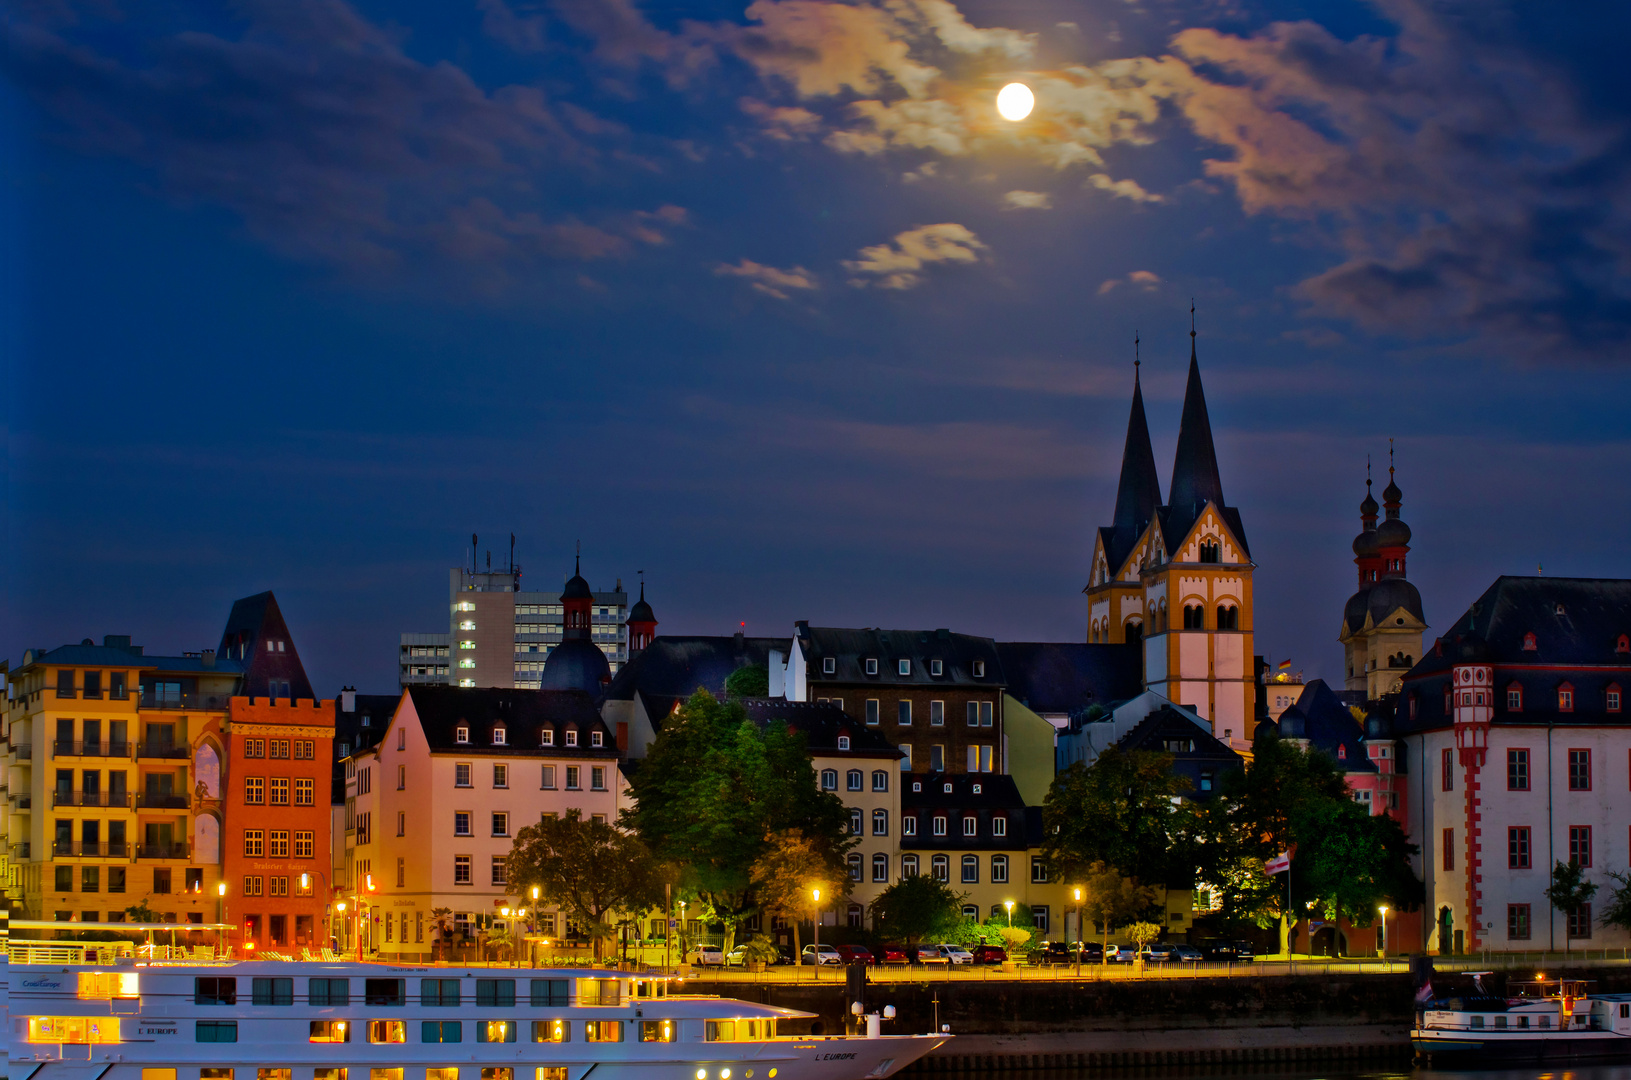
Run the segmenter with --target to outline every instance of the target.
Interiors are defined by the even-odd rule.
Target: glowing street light
[[[1026,85],[1017,82],[1008,84],[999,91],[996,101],[998,112],[1005,119],[1014,123],[1023,120],[1033,111],[1035,101],[1033,93]]]
[[[1012,927],[1012,913],[1014,906],[1014,902],[1011,900],[1004,901],[1004,906],[1006,910],[1008,921],[1008,925],[1011,930]]]
[[[813,958],[815,970],[814,974],[818,981],[820,977],[821,959],[819,944],[819,931],[821,914],[820,907],[821,891],[818,887],[812,890],[815,905],[813,939],[815,954]]]
[[[1387,948],[1387,918],[1389,907],[1385,905],[1379,905],[1379,910],[1381,917],[1381,929],[1379,949],[1379,955],[1385,959]]]

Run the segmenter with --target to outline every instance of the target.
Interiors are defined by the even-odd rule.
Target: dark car
[[[1255,950],[1249,943],[1235,940],[1209,942],[1201,948],[1205,958],[1210,961],[1246,962],[1255,960]]]
[[[860,945],[838,945],[834,947],[845,964],[861,963],[868,965],[876,964],[873,954],[867,947]]]
[[[778,952],[778,959],[774,962],[779,965],[784,965],[795,966],[798,962],[798,958],[790,945],[782,944],[777,946]]]
[[[1102,964],[1104,952],[1103,946],[1097,942],[1087,942],[1074,944],[1063,942],[1048,942],[1032,956],[1032,963],[1039,966],[1070,966],[1078,964],[1078,949],[1080,953],[1080,964]]]
[[[875,954],[875,964],[908,964],[910,960],[909,954],[903,945],[885,944],[879,946]]]
[[[971,947],[974,964],[991,964],[1007,962],[1008,957],[1006,950],[997,946],[982,944]]]

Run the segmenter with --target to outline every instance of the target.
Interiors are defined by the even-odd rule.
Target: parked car
[[[1174,948],[1173,960],[1182,962],[1198,962],[1204,958],[1201,951],[1193,946],[1185,944],[1176,944]]]
[[[959,945],[942,943],[935,947],[939,954],[945,958],[949,964],[958,965],[972,965],[974,961],[973,954],[967,949]]]
[[[1224,940],[1209,943],[1202,949],[1205,959],[1215,961],[1254,961],[1256,951],[1247,942]]]
[[[1077,943],[1057,942],[1047,942],[1042,949],[1032,955],[1032,963],[1041,966],[1074,965],[1078,963],[1078,952],[1080,952],[1080,964],[1099,964],[1103,963],[1104,947],[1100,942],[1081,942]]]
[[[811,944],[804,947],[802,952],[801,963],[807,966],[820,966],[831,965],[840,966],[845,962],[835,947],[828,945],[818,945]]]
[[[693,946],[686,958],[687,963],[698,966],[724,966],[724,954],[720,946],[708,944]]]
[[[724,963],[726,967],[745,967],[747,963],[746,949],[742,946],[737,946],[725,955]]]
[[[858,963],[870,965],[875,963],[873,954],[867,947],[860,945],[839,945],[834,947],[845,964],[851,964]]]
[[[1129,964],[1133,963],[1137,953],[1136,947],[1129,944],[1111,944],[1105,947],[1106,960],[1110,963],[1120,963]]]
[[[949,958],[940,952],[938,946],[930,944],[919,944],[915,950],[914,962],[922,964],[942,964],[949,963]]]
[[[902,946],[889,944],[879,946],[875,954],[875,964],[906,964],[910,962],[907,950]]]
[[[791,946],[784,944],[778,944],[778,958],[775,962],[779,965],[790,966],[796,966],[798,962],[798,958],[795,954]]]
[[[1008,958],[1007,952],[1002,947],[985,944],[975,946],[970,950],[973,964],[993,964],[1006,962]]]
[[[1148,962],[1164,963],[1174,959],[1175,951],[1175,946],[1168,943],[1155,942],[1143,946],[1140,952],[1141,958]]]

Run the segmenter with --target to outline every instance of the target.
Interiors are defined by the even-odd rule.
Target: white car
[[[935,946],[936,952],[950,964],[955,965],[972,965],[974,961],[973,953],[961,946],[953,944],[940,944]]]
[[[724,953],[718,945],[704,944],[693,947],[687,955],[686,959],[688,963],[697,966],[724,966]]]
[[[805,945],[802,951],[801,964],[808,966],[832,965],[843,966],[843,958],[834,947],[827,945]]]

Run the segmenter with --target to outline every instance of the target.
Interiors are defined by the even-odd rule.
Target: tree
[[[1174,799],[1190,790],[1189,780],[1173,772],[1173,755],[1109,747],[1089,766],[1076,762],[1055,778],[1043,807],[1044,853],[1054,877],[1068,879],[1082,875],[1094,862],[1103,862],[1141,879],[1186,888],[1194,879],[1194,859],[1174,844],[1183,831],[1178,820],[1190,812],[1174,805]]]
[[[752,891],[752,871],[774,835],[797,828],[835,872],[843,872],[845,852],[858,841],[849,835],[849,812],[837,797],[818,789],[805,739],[781,722],[758,728],[737,701],[721,702],[701,689],[666,719],[650,751],[630,781],[637,804],[623,818],[661,860],[681,867],[681,889],[698,900],[698,918],[725,924],[728,935],[757,908]]]
[[[1153,922],[1145,921],[1136,921],[1127,928],[1128,937],[1138,949],[1138,959],[1142,962],[1142,951],[1145,946],[1157,940],[1163,931],[1162,925]]]
[[[127,906],[124,910],[132,922],[144,922],[149,923],[161,921],[158,915],[150,907],[146,899],[133,906]]]
[[[537,824],[520,829],[507,860],[507,878],[511,892],[524,897],[534,885],[539,888],[541,900],[554,905],[584,926],[593,941],[596,960],[601,956],[603,940],[616,928],[607,918],[614,912],[643,910],[661,903],[661,886],[656,864],[640,839],[603,822],[582,820],[581,811],[573,808],[560,818],[546,817]]]
[[[1567,917],[1589,902],[1600,887],[1595,883],[1583,880],[1583,870],[1576,861],[1565,862],[1559,861],[1554,866],[1550,886],[1544,891],[1552,906]],[[1565,937],[1565,951],[1567,956],[1571,937],[1566,928]]]
[[[1622,872],[1608,871],[1606,876],[1618,883],[1598,919],[1605,928],[1610,926],[1625,929],[1631,929],[1631,871]]]
[[[1087,919],[1101,928],[1103,944],[1107,952],[1108,939],[1113,928],[1135,918],[1154,904],[1156,896],[1154,889],[1139,885],[1136,879],[1124,876],[1115,868],[1098,861],[1090,866],[1083,877],[1081,911]]]
[[[958,909],[965,896],[955,892],[945,883],[934,877],[914,874],[904,877],[881,892],[873,901],[871,906],[875,931],[883,937],[900,939],[910,948],[923,939],[941,936],[955,927],[959,919]]]
[[[795,956],[801,954],[800,924],[805,914],[816,909],[813,894],[818,888],[824,902],[836,902],[849,892],[850,879],[846,869],[834,868],[821,845],[806,837],[800,830],[792,829],[768,836],[765,849],[753,866],[749,881],[761,913],[790,920],[793,928]]]
[[[442,952],[448,944],[454,929],[454,922],[452,909],[447,907],[432,907],[431,912],[431,927],[436,943],[437,959],[444,959]]]
[[[1410,868],[1410,859],[1420,848],[1410,843],[1398,823],[1388,815],[1372,815],[1367,808],[1349,799],[1314,801],[1298,818],[1299,829],[1306,838],[1298,848],[1292,867],[1293,881],[1331,921],[1345,916],[1355,926],[1370,926],[1383,902],[1399,912],[1418,909],[1424,897],[1424,887]]]
[[[769,694],[769,678],[767,665],[760,664],[740,667],[727,677],[724,688],[727,696],[732,699],[757,698],[766,698]]]

